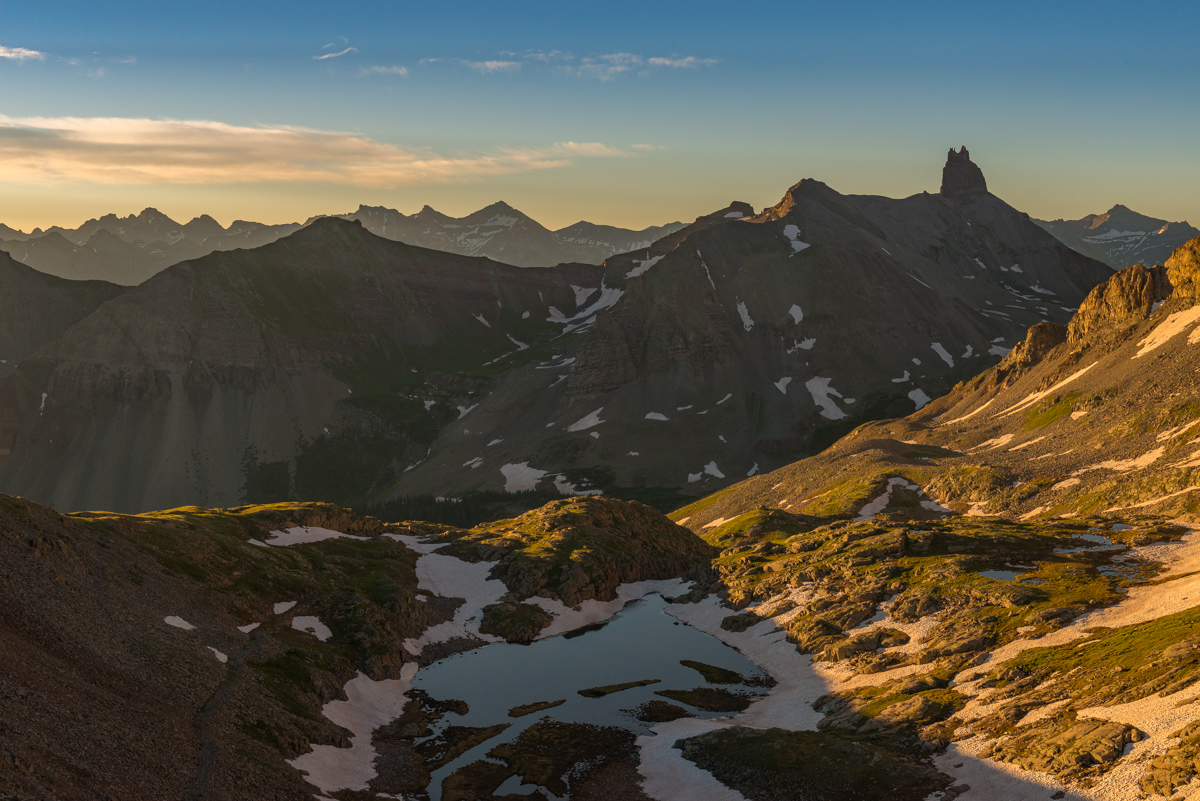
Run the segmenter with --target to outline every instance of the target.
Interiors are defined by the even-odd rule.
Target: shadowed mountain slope
[[[125,288],[100,281],[71,281],[42,273],[20,264],[4,253],[0,253],[0,378],[9,375],[21,360],[45,344],[57,338],[71,326],[88,315],[103,303],[122,293]],[[0,439],[0,454],[5,443]]]
[[[357,224],[331,217],[263,249],[217,253],[171,267],[94,314],[22,364],[0,390],[0,439],[10,450],[0,465],[4,486],[65,508],[98,507],[139,510],[210,498],[233,503],[264,481],[280,498],[289,496],[291,480],[257,464],[294,463],[296,493],[309,497],[339,496],[343,485],[353,486],[356,498],[385,476],[392,462],[423,454],[439,429],[460,415],[455,406],[470,407],[502,368],[487,364],[503,356],[520,363],[542,353],[541,342],[561,332],[561,326],[547,321],[547,306],[574,307],[573,283],[600,283],[601,268],[590,266],[529,270],[408,246],[374,237]]]
[[[1119,515],[1194,516],[1200,508],[1200,450],[1200,396],[1196,376],[1200,368],[1200,238],[1180,247],[1162,267],[1129,266],[1092,291],[1067,326],[1039,323],[1001,363],[907,418],[864,425],[818,456],[744,482],[674,515],[696,530],[764,506],[800,513],[863,515],[882,512],[911,485],[920,490],[904,503],[924,506],[934,518],[947,509],[971,515],[1000,515],[1024,520],[1052,516]]]
[[[736,202],[642,249],[592,265],[522,268],[389,242],[355,223],[327,217],[264,249],[213,254],[169,269],[88,318],[31,357],[0,388],[0,439],[10,450],[0,461],[0,487],[66,509],[103,507],[131,511],[188,503],[217,504],[301,498],[364,505],[410,496],[460,496],[469,492],[568,494],[604,492],[669,506],[814,452],[862,421],[908,413],[994,362],[1040,320],[1063,321],[1108,269],[1070,250],[983,189],[894,200],[843,196],[818,181],[804,180],[761,215]]]
[[[710,491],[735,478],[774,468],[819,449],[861,421],[908,413],[999,359],[1035,322],[1065,322],[1089,289],[1112,271],[1072,251],[986,191],[916,196],[902,200],[842,196],[819,181],[805,180],[793,187],[778,205],[756,216],[738,205],[706,217],[707,227],[675,233],[645,251],[608,259],[605,266],[623,273],[623,297],[583,335],[563,342],[557,359],[513,371],[472,414],[470,425],[445,429],[427,460],[401,476],[390,492],[396,495],[484,489],[556,487],[561,491],[614,491],[622,487],[679,487],[684,493]],[[527,400],[536,393],[536,413]]]

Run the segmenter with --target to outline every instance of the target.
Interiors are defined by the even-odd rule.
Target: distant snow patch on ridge
[[[547,471],[531,468],[527,462],[507,464],[501,467],[500,471],[506,480],[505,491],[511,493],[534,490],[541,479],[547,475]]]
[[[643,260],[634,260],[638,266],[629,271],[624,278],[631,279],[640,276],[644,274],[659,261],[665,256],[662,254]]]
[[[931,400],[925,392],[919,388],[916,388],[908,393],[908,397],[915,403],[917,411],[919,410],[929,403]]]
[[[567,432],[575,432],[582,431],[603,423],[607,421],[599,419],[599,415],[603,408],[601,407],[567,427]]]
[[[789,314],[793,319],[796,324],[800,323],[804,317],[803,311],[799,305],[793,304],[789,310]]]
[[[740,219],[745,215],[739,211],[732,211],[725,214],[724,217],[727,219]]]
[[[793,251],[793,255],[809,247],[811,245],[800,240],[801,230],[796,224],[789,224],[784,227],[783,232],[784,236],[789,240]]]
[[[751,317],[745,303],[738,298],[737,301],[737,309],[742,321],[744,328],[747,332],[751,331],[754,325],[754,321]]]
[[[1007,356],[1011,349],[998,345],[992,344],[988,351],[989,354],[1001,357]]]
[[[902,377],[898,378],[891,379],[892,383],[902,383],[907,382],[911,380],[910,372],[906,369]]]
[[[954,367],[954,361],[952,356],[944,347],[941,343],[937,342],[931,343],[931,347],[944,362],[946,362],[949,367]]]
[[[458,404],[457,408],[459,412],[459,417],[456,419],[460,419],[462,418],[471,411],[479,405],[475,404],[473,405],[464,407],[464,406]]]
[[[732,398],[732,393],[729,393],[720,400],[716,402],[716,405],[720,405]]]
[[[805,386],[812,396],[814,402],[821,410],[820,414],[828,419],[837,420],[847,417],[846,413],[839,408],[833,400],[832,397],[843,398],[841,394],[830,386],[831,378],[815,377],[806,382]]]
[[[787,386],[793,379],[789,376],[785,376],[773,384],[779,391],[785,395],[787,394]]]
[[[1047,389],[1032,393],[1023,400],[1001,412],[997,413],[994,417],[1009,416],[1025,409],[1044,398],[1052,394],[1062,387],[1078,379],[1100,362],[1093,362]]]
[[[484,317],[481,313],[477,313],[473,315],[476,319],[490,329],[490,324]]]
[[[751,477],[755,475],[759,472],[759,466],[756,461],[752,467],[746,474],[747,477]]]
[[[664,415],[660,413],[656,412],[651,412],[646,414],[644,419],[650,420],[661,421],[668,421],[669,419]]]
[[[1139,351],[1131,358],[1138,358],[1156,349],[1200,320],[1200,303],[1187,310],[1172,314],[1159,324],[1143,339],[1139,343]],[[1195,337],[1195,333],[1189,338],[1189,342]]]
[[[724,473],[720,471],[715,461],[710,461],[704,468],[704,473],[717,478],[725,478]]]

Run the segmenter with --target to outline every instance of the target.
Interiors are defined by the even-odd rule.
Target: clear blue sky
[[[768,206],[799,178],[815,176],[843,192],[900,196],[937,188],[946,148],[966,143],[997,194],[1038,217],[1076,217],[1121,203],[1152,215],[1200,223],[1200,4],[1193,2],[696,2],[204,2],[0,2],[0,222],[21,226],[73,224],[103,212],[129,213],[151,204],[181,219],[207,211],[226,224],[236,217],[275,222],[352,209],[361,202],[414,211],[426,203],[457,215],[502,198],[556,228],[579,219],[637,227],[693,217],[736,199]]]

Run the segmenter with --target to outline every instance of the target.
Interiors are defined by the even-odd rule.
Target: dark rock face
[[[971,161],[968,149],[964,145],[958,152],[950,148],[943,172],[941,194],[953,196],[987,192],[986,181],[980,168]]]

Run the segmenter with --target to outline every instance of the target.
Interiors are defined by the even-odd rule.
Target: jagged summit
[[[949,151],[946,164],[944,167],[941,188],[941,195],[956,196],[987,192],[987,185],[982,171],[971,159],[966,146],[962,146],[957,153],[952,147]]]

